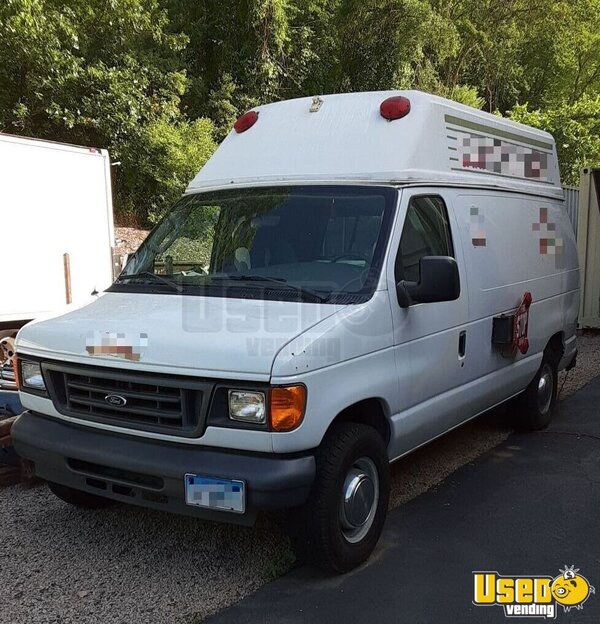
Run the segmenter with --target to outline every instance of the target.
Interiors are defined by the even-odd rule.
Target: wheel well
[[[328,430],[335,424],[342,422],[348,422],[364,424],[373,427],[381,436],[386,446],[388,445],[391,437],[391,428],[389,420],[386,416],[382,402],[376,398],[370,398],[358,402],[346,408],[340,412],[332,422]]]
[[[563,332],[558,332],[552,336],[548,342],[544,351],[544,354],[553,357],[557,363],[560,361],[564,353],[564,337]]]

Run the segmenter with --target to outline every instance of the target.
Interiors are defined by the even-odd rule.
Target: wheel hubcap
[[[545,367],[542,371],[538,383],[538,401],[540,412],[545,413],[549,408],[552,400],[553,386],[553,377],[551,371]]]
[[[379,497],[379,480],[377,470],[372,460],[367,457],[363,457],[354,462],[347,474],[343,484],[340,508],[340,521],[343,535],[348,542],[355,543],[363,539],[368,532],[373,522],[377,508]]]

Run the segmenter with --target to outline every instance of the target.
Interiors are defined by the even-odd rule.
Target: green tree
[[[218,3],[208,0],[189,2],[182,0],[162,0],[170,18],[170,32],[189,36],[189,44],[181,54],[182,63],[187,73],[189,88],[183,99],[184,110],[190,117],[209,116],[215,121],[219,139],[227,133],[238,115],[256,105],[278,100],[333,91],[332,74],[337,63],[339,38],[333,27],[338,0],[224,0]]]
[[[217,147],[212,137],[213,125],[209,119],[199,119],[192,122],[182,121],[176,124],[163,119],[146,125],[130,144],[123,156],[124,176],[122,180],[124,201],[131,206],[130,212],[138,211],[142,215],[147,215],[149,223],[155,223],[178,198],[191,180]]]
[[[531,24],[527,24],[521,50],[524,79],[524,84],[518,99],[522,103],[526,102],[535,107],[555,107],[562,103],[574,103],[586,95],[597,95],[600,91],[600,2],[596,0],[556,0],[545,4],[544,17]]]
[[[530,110],[527,105],[516,105],[508,114],[511,119],[531,126],[543,129],[553,134],[556,141],[563,185],[579,185],[580,168],[587,166],[600,166],[600,96],[593,97],[585,96],[574,104],[564,103],[554,108],[543,110]]]
[[[107,148],[122,165],[114,170],[116,215],[120,222],[146,223],[155,218],[183,189],[214,148],[213,139],[223,140],[239,114],[256,105],[287,98],[369,89],[418,88],[480,108],[512,116],[556,133],[568,181],[582,162],[595,162],[596,102],[600,92],[600,0],[220,0],[4,0],[0,5],[0,127],[3,131]]]
[[[415,69],[423,54],[423,46],[433,15],[428,2],[423,0],[342,0],[338,17],[339,45],[339,76],[336,90],[344,91],[355,90],[372,90],[408,87],[414,82]]]
[[[0,127],[4,131],[60,141],[108,148],[114,160],[122,160],[122,168],[115,171],[117,192],[115,198],[118,219],[143,222],[145,195],[136,196],[133,189],[141,190],[141,184],[133,182],[143,163],[137,162],[134,148],[148,133],[147,127],[165,128],[164,123],[178,124],[181,120],[180,99],[186,89],[186,75],[179,67],[179,56],[187,41],[186,35],[166,33],[167,17],[156,0],[26,0],[7,0],[0,5]]]
[[[562,102],[574,102],[584,95],[596,95],[600,86],[600,0],[452,0],[430,0],[444,29],[446,46],[435,45],[427,54],[443,87],[448,89],[460,84],[473,86],[484,99],[486,110],[505,112],[518,103],[526,103],[535,108],[557,105]]]

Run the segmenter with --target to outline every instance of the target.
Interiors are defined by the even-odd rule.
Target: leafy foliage
[[[124,201],[128,202],[128,214],[136,214],[140,217],[147,215],[150,222],[156,222],[181,194],[189,182],[193,178],[215,149],[216,145],[212,137],[213,125],[209,119],[200,118],[192,122],[180,121],[176,124],[163,119],[148,124],[139,132],[123,153],[122,160],[124,171],[122,195]],[[144,205],[139,205],[140,198],[145,198]],[[140,206],[137,213],[136,206]]]
[[[187,90],[187,78],[179,63],[179,56],[187,43],[186,35],[166,33],[167,16],[156,0],[76,0],[68,2],[57,0],[6,0],[0,7],[0,126],[4,131],[54,140],[109,148],[114,161],[122,161],[122,168],[115,168],[117,215],[121,221],[144,222],[147,217],[147,208],[157,209],[161,197],[172,198],[177,179],[181,193],[184,178],[189,178],[190,166],[199,167],[212,149],[212,125],[207,121],[188,125],[181,112],[181,97]],[[187,138],[201,141],[188,163],[183,163],[182,150],[175,147],[167,152],[173,158],[165,158],[163,150],[152,151],[161,141],[156,135],[162,131],[167,139]],[[155,158],[153,166],[148,165],[148,157]],[[159,163],[162,168],[160,175],[156,173]]]
[[[108,148],[114,161],[115,199],[118,221],[142,224],[151,223],[182,190],[242,112],[259,103],[300,96],[371,89],[416,87],[548,129],[556,135],[566,181],[573,182],[581,165],[598,163],[598,98],[600,94],[600,0],[220,0],[4,0],[0,4],[0,131]]]
[[[547,110],[529,110],[527,105],[517,106],[510,112],[510,116],[513,120],[546,130],[555,136],[561,169],[563,185],[579,185],[579,170],[585,166],[600,166],[600,97],[593,98],[585,96],[573,104],[566,103]]]

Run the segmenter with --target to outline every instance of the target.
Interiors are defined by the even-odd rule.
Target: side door
[[[399,216],[393,236],[387,271],[394,330],[395,359],[399,385],[398,413],[393,417],[394,427],[390,457],[397,457],[436,437],[469,417],[467,383],[474,372],[468,364],[470,348],[468,330],[468,291],[465,267],[458,227],[451,205],[453,190],[421,189],[404,189],[400,204]],[[400,307],[394,285],[402,280],[418,282],[420,277],[420,259],[426,256],[449,256],[456,259],[460,276],[460,294],[457,300],[432,303],[413,303],[407,308]]]

